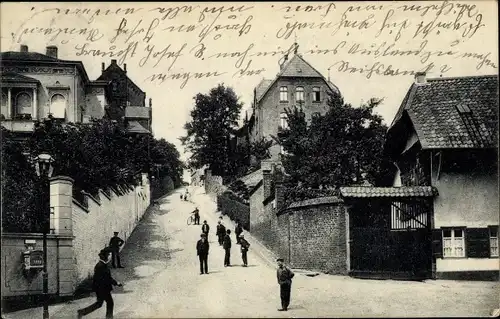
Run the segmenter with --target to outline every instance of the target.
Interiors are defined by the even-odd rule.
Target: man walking
[[[124,241],[120,238],[118,236],[118,232],[114,232],[114,236],[110,239],[109,246],[111,248],[112,258],[112,267],[114,268],[118,267],[119,268],[125,268],[121,265],[120,254],[120,247],[123,245]]]
[[[91,305],[77,311],[78,317],[79,319],[88,314],[102,307],[104,301],[106,301],[106,318],[108,319],[113,318],[113,314],[114,302],[111,293],[113,285],[121,287],[122,285],[112,278],[108,265],[110,254],[109,250],[105,249],[98,254],[100,259],[94,268],[94,272],[92,288],[95,293],[96,293],[97,301]]]
[[[230,258],[231,240],[230,235],[231,231],[228,229],[227,231],[226,229],[226,234],[223,241],[223,247],[225,251],[224,266],[225,267],[230,267]]]
[[[218,237],[218,242],[220,246],[222,246],[225,234],[226,234],[226,230],[225,227],[219,219],[217,227],[216,234]]]
[[[243,229],[239,221],[237,221],[237,224],[235,228],[236,242],[238,245],[239,243],[239,237],[242,232],[243,234]]]
[[[208,225],[206,220],[204,220],[204,222],[202,226],[202,233],[206,235],[206,238],[208,242],[208,237],[209,229],[210,229],[209,225]]]
[[[241,251],[243,264],[243,267],[247,267],[248,266],[247,255],[248,250],[250,246],[250,245],[246,239],[244,238],[244,234],[240,234],[239,238],[240,238]]]
[[[292,278],[294,277],[294,273],[288,267],[284,265],[284,258],[278,258],[277,261],[278,262],[277,275],[278,284],[280,285],[280,295],[282,307],[281,309],[278,309],[278,311],[287,311],[290,301]]]
[[[206,234],[202,233],[201,238],[197,243],[196,250],[197,248],[197,254],[199,258],[200,266],[200,275],[205,274],[203,273],[208,274],[208,263],[209,245],[208,241],[206,237]]]

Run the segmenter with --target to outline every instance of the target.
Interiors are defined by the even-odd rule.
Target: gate
[[[349,211],[350,221],[350,255],[351,275],[355,277],[405,279],[421,279],[432,278],[432,248],[430,220],[432,213],[432,206],[430,200],[423,198],[404,199],[374,198],[368,199],[356,199],[355,203],[351,204]]]

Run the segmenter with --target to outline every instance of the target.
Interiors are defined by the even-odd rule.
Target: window
[[[282,129],[286,129],[288,128],[287,115],[285,112],[282,112],[280,115],[280,126]]]
[[[297,87],[296,90],[296,101],[304,101],[304,88],[302,87]]]
[[[498,228],[496,227],[490,227],[490,257],[497,257],[499,256],[498,245],[499,244],[498,237]]]
[[[31,114],[32,110],[32,99],[30,95],[28,93],[22,92],[17,95],[16,100],[16,110],[17,114],[21,115],[22,114]]]
[[[465,257],[465,251],[464,230],[462,229],[443,229],[443,257]]]
[[[320,102],[321,98],[320,100],[320,88],[318,87],[313,87],[313,102]]]
[[[56,94],[51,97],[50,111],[49,113],[55,118],[64,119],[66,114],[66,99],[63,95],[59,94]]]
[[[280,86],[280,101],[283,102],[288,101],[288,88],[286,86],[282,86],[281,88]]]
[[[6,94],[2,93],[1,98],[1,114],[5,117],[7,117],[9,113],[8,110],[8,96]]]

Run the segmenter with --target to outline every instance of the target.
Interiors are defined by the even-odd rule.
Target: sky
[[[254,87],[264,78],[273,79],[279,71],[279,61],[285,51],[297,41],[299,54],[323,75],[339,87],[345,101],[355,106],[373,97],[385,99],[377,111],[389,125],[414,79],[413,72],[426,70],[428,77],[449,77],[498,74],[498,18],[497,1],[449,1],[307,2],[186,2],[164,3],[159,2],[1,3],[1,51],[18,51],[21,44],[28,45],[30,51],[44,53],[47,45],[58,45],[60,59],[81,60],[90,78],[95,79],[101,74],[101,62],[110,63],[111,59],[117,59],[120,65],[126,62],[129,76],[153,101],[153,131],[156,138],[164,138],[177,146],[184,161],[187,157],[178,138],[185,135],[184,124],[190,120],[190,112],[194,105],[193,97],[198,93],[206,93],[220,83],[232,87],[244,105],[242,115],[251,108]]]

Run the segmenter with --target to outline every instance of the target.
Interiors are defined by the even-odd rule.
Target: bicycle
[[[192,215],[187,219],[187,224],[188,226],[194,223],[195,221],[194,213],[190,214]]]

